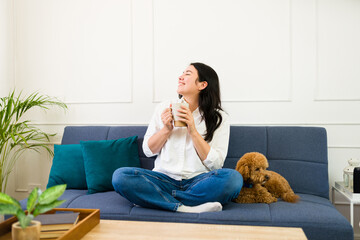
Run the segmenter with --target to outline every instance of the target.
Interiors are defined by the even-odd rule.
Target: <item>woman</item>
[[[157,107],[144,137],[143,148],[145,155],[149,157],[157,155],[153,171],[140,168],[118,168],[113,175],[113,186],[118,193],[132,202],[143,207],[154,208],[182,212],[201,212],[222,211],[222,205],[237,197],[240,192],[243,182],[241,174],[231,169],[221,169],[227,154],[230,128],[228,117],[223,111],[221,107],[219,81],[216,72],[210,67],[201,63],[191,63],[179,78],[177,91],[180,99],[175,102],[187,102],[189,107],[182,106],[178,113],[181,121],[186,123],[187,127],[174,127],[171,109],[171,102],[163,102]]]

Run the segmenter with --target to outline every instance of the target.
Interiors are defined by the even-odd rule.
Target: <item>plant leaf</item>
[[[21,209],[21,206],[19,202],[15,199],[4,193],[0,192],[0,203],[7,204],[11,204],[15,206],[16,206]]]
[[[21,120],[26,112],[34,108],[48,109],[51,105],[67,109],[66,105],[57,99],[47,96],[42,95],[37,92],[33,93],[26,97],[23,97],[22,92],[15,94],[19,92],[14,89],[5,97],[0,98],[0,154],[1,156],[0,177],[2,184],[0,188],[0,192],[5,192],[9,175],[8,172],[12,172],[12,167],[18,159],[17,157],[7,157],[13,155],[18,155],[16,150],[20,149],[22,150],[31,149],[37,151],[44,149],[52,155],[52,150],[45,144],[49,141],[49,137],[53,136],[53,134],[48,134],[35,127],[31,126],[30,121],[28,120],[21,121]],[[33,142],[39,145],[32,145]],[[5,174],[2,173],[4,169]]]
[[[30,222],[33,220],[34,216],[32,215],[25,215],[25,213],[23,212],[19,212],[17,216],[21,226],[23,229],[30,225]]]
[[[63,185],[57,185],[49,188],[44,191],[39,197],[39,204],[44,205],[49,204],[56,200],[62,195],[66,188],[66,184],[61,184]]]
[[[26,217],[26,216],[24,211],[20,210],[18,210],[16,214],[16,216],[21,224],[21,222],[25,220],[22,219]]]
[[[17,211],[20,209],[16,206],[11,204],[0,204],[0,214],[4,214],[17,215]]]
[[[52,203],[44,205],[40,205],[38,204],[35,208],[34,212],[33,213],[34,217],[35,217],[40,214],[49,211],[65,202],[67,200],[56,200],[52,202]]]
[[[27,207],[28,213],[31,213],[33,210],[35,206],[36,202],[38,198],[38,189],[39,188],[35,187],[30,194],[27,201]]]

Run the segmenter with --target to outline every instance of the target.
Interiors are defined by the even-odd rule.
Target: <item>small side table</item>
[[[349,199],[350,207],[350,222],[353,228],[354,216],[354,204],[360,204],[360,193],[355,193],[355,194],[349,189],[345,187],[344,182],[335,182],[335,184],[336,185],[332,186],[332,203],[335,204],[335,191],[336,191],[346,198],[348,201]]]

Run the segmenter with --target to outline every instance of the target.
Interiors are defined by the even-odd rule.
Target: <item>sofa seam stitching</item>
[[[110,128],[109,126],[107,130],[106,140],[109,140],[109,136]]]
[[[271,210],[271,206],[272,205],[268,204],[269,213],[271,222],[273,222],[273,218]]]
[[[266,132],[265,130],[266,138],[266,154],[265,155],[267,159],[268,157],[268,147],[269,145],[268,140],[269,142],[268,133],[268,127],[265,128]]]
[[[286,160],[293,161],[302,162],[311,163],[315,163],[319,164],[328,165],[327,163],[321,162],[312,161],[306,160],[293,159],[287,158],[277,158],[275,159],[268,159],[268,161],[276,161],[280,160],[281,161]]]
[[[273,159],[268,159],[267,157],[268,161],[283,161],[287,160],[297,162],[302,162],[311,163],[324,165],[328,165],[328,163],[320,162],[313,161],[303,160],[296,159],[284,158],[283,159],[279,158]],[[227,156],[227,158],[233,158],[237,159],[241,157],[235,156]]]
[[[67,207],[68,206],[72,203],[72,202],[78,198],[82,197],[80,196],[85,196],[83,195],[79,195],[75,197],[68,203]]]

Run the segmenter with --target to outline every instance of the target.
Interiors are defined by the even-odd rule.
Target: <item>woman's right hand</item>
[[[158,131],[154,134],[148,139],[148,146],[152,153],[159,153],[163,147],[169,137],[170,136],[173,129],[173,123],[172,125],[173,118],[171,109],[172,105],[170,103],[170,107],[163,110],[161,114],[161,119],[164,125],[164,127],[159,131]]]
[[[161,115],[161,119],[164,125],[164,129],[165,128],[167,129],[165,130],[172,131],[173,127],[173,119],[171,107],[172,106],[171,103],[169,108],[165,108]]]

